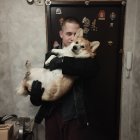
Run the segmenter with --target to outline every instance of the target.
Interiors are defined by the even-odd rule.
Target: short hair
[[[61,27],[61,30],[63,28],[66,23],[74,23],[79,25],[80,27],[80,22],[77,18],[73,17],[65,17],[63,20]]]

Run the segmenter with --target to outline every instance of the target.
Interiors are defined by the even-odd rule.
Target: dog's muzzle
[[[72,49],[72,52],[77,53],[78,50],[78,46],[74,45]]]
[[[73,50],[77,50],[77,46],[75,44],[73,47]]]

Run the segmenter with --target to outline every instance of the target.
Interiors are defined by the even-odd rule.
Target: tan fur
[[[28,95],[28,91],[31,91],[32,83],[33,81],[37,80],[41,82],[42,83],[42,87],[45,89],[43,94],[42,96],[42,100],[51,101],[57,100],[58,99],[64,95],[71,87],[72,86],[75,79],[75,77],[70,76],[62,74],[62,70],[58,70],[58,69],[51,71],[49,69],[39,68],[31,68],[31,65],[29,61],[27,61],[26,64],[27,71],[24,78],[21,82],[17,89],[17,93],[23,95]],[[76,34],[74,42],[69,45],[71,46],[65,47],[62,49],[52,49],[52,52],[55,53],[59,54],[59,57],[66,56],[72,57],[83,58],[93,57],[95,56],[95,52],[99,45],[100,44],[99,41],[95,41],[91,42],[83,38],[82,35],[83,30],[81,28]],[[47,66],[53,58],[57,56],[53,55],[48,58],[48,59],[45,63]]]

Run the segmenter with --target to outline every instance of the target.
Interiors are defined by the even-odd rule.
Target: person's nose
[[[71,35],[71,42],[75,40],[74,39],[75,35],[73,35],[75,34]]]

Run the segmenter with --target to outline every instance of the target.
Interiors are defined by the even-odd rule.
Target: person
[[[94,80],[98,71],[98,64],[96,58],[79,58],[65,57],[61,58],[55,57],[50,63],[48,67],[43,66],[50,69],[51,71],[57,69],[62,69],[62,73],[68,75],[75,76],[79,77],[75,81],[71,89],[62,97],[56,101],[49,102],[47,101],[42,101],[41,98],[44,90],[41,86],[41,81],[34,81],[32,85],[32,89],[30,95],[30,99],[32,104],[37,106],[41,106],[40,109],[35,118],[36,123],[40,123],[44,117],[45,119],[45,126],[46,140],[94,140],[94,127],[92,127],[94,123],[94,112],[92,108],[93,106],[93,96],[92,98],[94,87]],[[80,28],[80,24],[78,20],[72,17],[68,17],[64,19],[60,33],[60,36],[62,40],[62,47],[66,47],[73,42],[76,31]],[[47,52],[45,61],[51,54]]]

